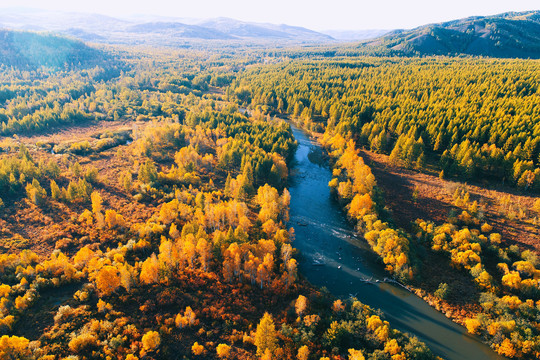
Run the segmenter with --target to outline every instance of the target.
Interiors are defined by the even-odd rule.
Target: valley
[[[421,360],[428,359],[537,359],[540,355],[540,74],[537,44],[538,11],[472,17],[405,30],[330,31],[323,33],[300,27],[221,18],[198,19],[158,16],[122,18],[57,11],[35,11],[1,14],[0,49],[0,360],[173,359]],[[48,33],[24,31],[33,22]],[[344,43],[327,34],[356,42]]]

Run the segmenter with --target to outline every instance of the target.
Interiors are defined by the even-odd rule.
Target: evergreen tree
[[[145,184],[150,184],[156,181],[158,176],[156,167],[154,163],[151,159],[147,159],[144,164],[141,165],[139,171],[138,180]]]

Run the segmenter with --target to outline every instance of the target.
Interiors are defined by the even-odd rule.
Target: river
[[[504,359],[475,337],[468,334],[465,328],[452,322],[421,299],[400,286],[389,283],[365,283],[364,279],[383,280],[387,275],[365,241],[356,237],[353,228],[347,221],[337,202],[331,198],[328,183],[331,179],[331,171],[328,166],[322,159],[322,151],[319,145],[311,140],[305,133],[293,126],[293,133],[299,145],[292,165],[289,191],[291,195],[290,213],[291,217],[290,224],[295,230],[296,236],[293,246],[300,251],[299,270],[313,285],[326,287],[333,295],[344,298],[353,296],[362,302],[383,311],[386,319],[395,328],[414,335],[427,344],[434,353],[448,360],[481,359]],[[325,265],[313,265],[318,262]]]

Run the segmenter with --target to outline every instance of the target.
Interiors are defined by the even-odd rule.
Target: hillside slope
[[[0,30],[0,64],[21,69],[31,70],[43,67],[58,69],[88,68],[105,64],[110,58],[101,51],[90,47],[79,41],[74,40],[49,34],[42,34],[30,32],[3,30]]]
[[[540,11],[531,11],[518,13],[514,12],[485,17],[473,17],[442,23],[426,25],[410,30],[397,30],[380,38],[361,45],[369,49],[405,55],[470,55],[509,58],[540,58]]]

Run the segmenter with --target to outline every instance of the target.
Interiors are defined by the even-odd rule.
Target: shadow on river
[[[291,195],[290,224],[294,227],[296,235],[294,246],[300,251],[299,270],[313,285],[324,286],[333,294],[341,298],[355,297],[362,302],[383,311],[386,319],[395,328],[415,335],[429,346],[434,353],[446,359],[461,360],[504,359],[475,337],[468,334],[464,328],[454,323],[430,306],[420,298],[398,285],[374,281],[384,279],[387,275],[366,242],[356,237],[352,227],[345,218],[338,204],[331,199],[328,183],[331,179],[331,171],[322,159],[320,146],[309,139],[305,133],[293,126],[293,133],[299,145],[292,165],[289,191]],[[314,266],[318,262],[325,265]],[[371,278],[372,283],[364,282]]]

